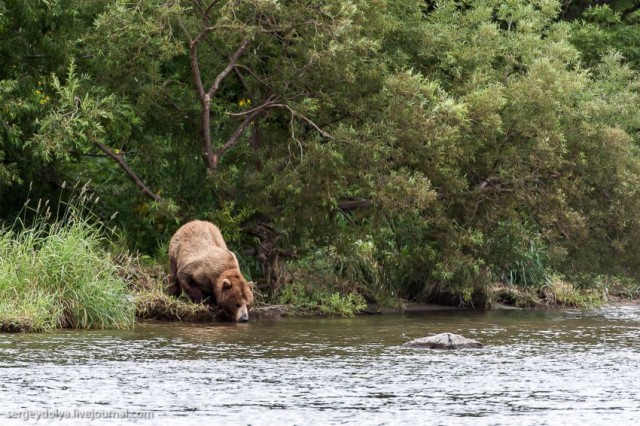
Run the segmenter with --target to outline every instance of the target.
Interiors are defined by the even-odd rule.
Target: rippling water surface
[[[436,311],[412,315],[363,316],[352,319],[291,319],[235,325],[139,324],[134,331],[63,331],[46,334],[0,335],[0,424],[59,422],[65,416],[63,424],[87,424],[88,416],[96,418],[92,424],[193,424],[213,416],[214,424],[255,425],[288,424],[474,424],[636,424],[640,418],[640,306],[584,311],[532,312],[512,311],[478,312]],[[486,348],[457,351],[419,350],[399,347],[404,341],[446,331],[481,340]]]

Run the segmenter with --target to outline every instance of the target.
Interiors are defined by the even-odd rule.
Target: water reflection
[[[535,312],[503,311],[482,313],[444,311],[407,315],[368,316],[351,319],[296,319],[232,325],[205,325],[141,323],[132,331],[68,331],[30,335],[0,335],[0,423],[21,422],[10,415],[23,409],[40,410],[138,410],[154,413],[155,419],[136,419],[137,423],[188,424],[211,415],[217,422],[239,424],[396,424],[404,422],[423,424],[481,424],[630,423],[640,416],[639,378],[640,307],[620,307],[591,311]],[[398,346],[407,340],[447,331],[461,334],[484,342],[485,349],[453,352],[408,349]],[[66,423],[86,424],[86,419],[66,419]],[[116,425],[118,420],[103,420]]]

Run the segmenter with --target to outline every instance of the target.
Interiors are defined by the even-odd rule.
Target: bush
[[[338,264],[334,263],[336,253],[320,250],[313,254],[288,265],[286,274],[290,279],[279,288],[274,298],[277,303],[290,305],[294,312],[301,314],[319,313],[323,315],[349,317],[366,308],[366,302],[363,296],[356,291],[358,284],[345,278],[339,273]]]

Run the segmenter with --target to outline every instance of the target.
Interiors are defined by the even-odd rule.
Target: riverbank
[[[497,284],[491,287],[487,296],[487,304],[482,308],[463,303],[456,305],[432,303],[421,303],[398,300],[394,305],[389,306],[370,304],[356,311],[352,315],[377,315],[407,313],[417,313],[441,311],[498,310],[546,310],[592,308],[609,305],[613,306],[640,305],[640,299],[627,297],[625,292],[613,288],[610,292],[597,293],[593,291],[577,291],[567,283],[561,282],[538,291],[522,289],[504,284]],[[143,290],[134,297],[137,318],[145,320],[179,321],[188,322],[208,322],[225,321],[218,309],[200,304],[194,304],[184,298],[175,298],[164,294],[158,287],[151,291]],[[281,304],[275,305],[262,303],[251,309],[250,315],[252,319],[271,319],[289,317],[324,317],[337,315],[327,315],[318,307],[303,307],[290,304]]]
[[[161,262],[143,261],[127,253],[113,256],[102,250],[99,237],[80,224],[75,228],[60,228],[37,241],[40,250],[37,257],[27,248],[40,236],[28,234],[15,237],[18,245],[22,244],[24,250],[8,250],[5,246],[4,271],[0,285],[0,332],[36,332],[62,328],[132,328],[136,320],[152,320],[200,323],[223,321],[221,313],[217,308],[193,303],[186,298],[175,298],[164,293],[163,289],[166,284],[166,272]],[[432,299],[422,303],[409,302],[398,299],[381,304],[365,304],[358,294],[320,293],[291,299],[295,302],[283,303],[269,299],[256,288],[256,304],[250,311],[251,319],[268,319],[288,317],[311,317],[344,316],[449,310],[486,310],[584,308],[606,305],[639,304],[637,286],[621,280],[607,279],[587,289],[582,289],[557,278],[538,288],[524,288],[504,283],[497,283],[484,287],[481,294],[474,294],[475,303],[464,300],[461,296],[440,290],[431,291]],[[292,293],[301,285],[291,284],[288,292]],[[11,259],[5,255],[15,253]]]
[[[215,308],[200,304],[195,304],[183,298],[177,298],[166,295],[161,291],[156,289],[151,291],[144,290],[133,294],[128,297],[135,308],[135,316],[137,320],[155,320],[171,322],[206,323],[224,321],[221,311]],[[357,315],[377,315],[407,313],[418,313],[450,310],[466,311],[474,309],[467,306],[455,306],[426,303],[403,302],[394,307],[386,307],[375,305],[369,305],[366,309],[353,313]],[[262,304],[251,309],[250,313],[252,320],[274,319],[290,317],[324,317],[329,316],[316,309],[304,309],[291,305],[276,305]],[[17,333],[46,331],[33,318],[26,316],[0,317],[0,332]],[[499,302],[494,302],[485,310],[529,310],[579,308],[579,306],[541,304],[526,306],[520,306]],[[592,306],[640,306],[640,299],[630,299],[619,296],[612,296],[607,300]]]

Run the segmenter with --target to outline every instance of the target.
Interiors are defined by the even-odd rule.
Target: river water
[[[188,425],[203,421],[212,424],[254,425],[377,424],[507,425],[546,424],[636,424],[640,419],[640,306],[602,308],[594,311],[496,311],[486,312],[434,311],[408,315],[363,316],[350,319],[296,319],[255,321],[247,324],[197,325],[173,323],[139,323],[133,331],[61,331],[44,334],[0,334],[0,424],[51,423],[90,424],[165,424]],[[454,332],[483,342],[485,348],[456,351],[423,350],[399,347],[405,341],[442,332]]]

